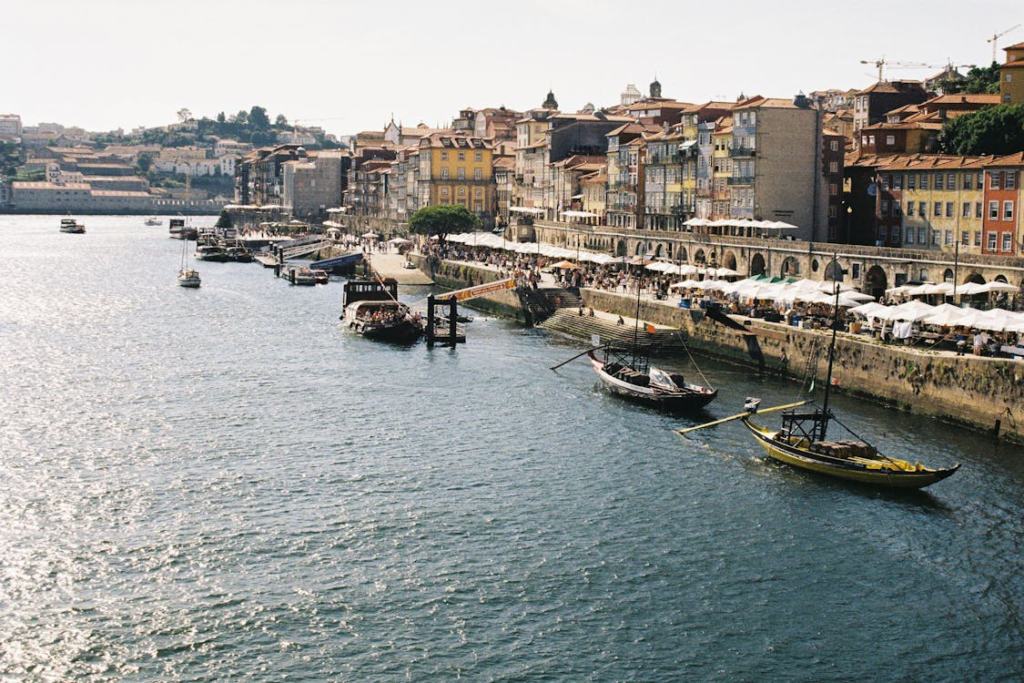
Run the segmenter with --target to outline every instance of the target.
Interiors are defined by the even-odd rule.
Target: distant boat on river
[[[59,232],[71,234],[83,234],[86,232],[84,223],[79,223],[75,218],[63,218],[60,222]]]

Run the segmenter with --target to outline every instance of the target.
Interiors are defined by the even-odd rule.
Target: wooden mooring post
[[[426,335],[428,347],[432,347],[435,343],[440,343],[454,347],[459,341],[457,320],[458,316],[458,304],[455,296],[450,296],[438,302],[434,295],[429,295],[427,301],[427,318]],[[447,335],[437,335],[437,324],[438,318],[435,307],[444,306],[448,304],[448,322]]]

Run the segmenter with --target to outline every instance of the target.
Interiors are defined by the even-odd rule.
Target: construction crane
[[[890,68],[932,68],[931,65],[922,63],[902,62],[887,62],[883,56],[880,60],[860,60],[860,64],[867,64],[874,65],[878,70],[878,82],[883,81],[883,71],[886,66]]]
[[[985,42],[992,43],[992,61],[993,63],[997,62],[997,42],[1000,37],[1020,27],[1021,23],[995,34]]]
[[[874,64],[878,69],[878,77],[881,82],[883,75],[883,67],[887,66],[894,69],[945,69],[950,68],[954,69],[965,68],[975,68],[975,64],[966,64],[956,65],[952,64],[951,60],[943,64],[916,63],[908,62],[888,62],[883,59],[873,61],[860,60],[862,64]]]

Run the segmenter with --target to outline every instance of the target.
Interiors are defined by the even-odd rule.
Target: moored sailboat
[[[609,392],[632,401],[670,412],[688,412],[701,409],[717,397],[718,390],[714,387],[687,382],[682,374],[669,372],[650,365],[650,348],[639,343],[640,287],[638,282],[637,288],[636,317],[631,348],[627,349],[605,346],[603,359],[598,358],[594,349],[588,350],[587,355],[601,382]],[[653,331],[653,326],[647,326],[649,331]]]
[[[181,266],[177,278],[177,282],[179,286],[187,288],[199,288],[201,285],[201,279],[197,270],[188,267],[188,243],[186,240],[183,244],[183,248]]]

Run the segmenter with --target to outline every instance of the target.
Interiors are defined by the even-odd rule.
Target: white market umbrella
[[[983,285],[986,291],[991,292],[1020,292],[1020,287],[1012,285],[1008,283],[998,281],[994,281]]]
[[[968,314],[968,310],[949,304],[944,303],[936,306],[934,312],[920,321],[925,324],[946,327],[960,325],[960,321],[964,316]]]

